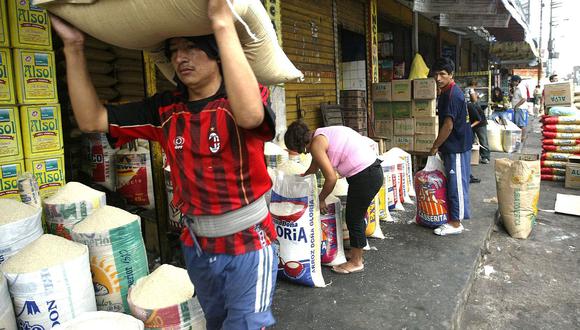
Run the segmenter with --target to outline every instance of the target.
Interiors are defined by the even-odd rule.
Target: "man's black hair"
[[[441,71],[445,71],[449,74],[453,74],[455,71],[455,64],[450,58],[444,57],[442,57],[437,59],[432,68],[432,72]]]

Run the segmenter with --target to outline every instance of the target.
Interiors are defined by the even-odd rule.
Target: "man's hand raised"
[[[50,15],[52,26],[53,29],[62,40],[65,47],[84,47],[84,34],[79,30],[60,18],[54,15]]]

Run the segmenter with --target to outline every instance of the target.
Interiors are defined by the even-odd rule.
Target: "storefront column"
[[[377,10],[378,12],[377,0],[368,0],[367,7],[367,27],[366,31],[367,49],[367,79],[370,83],[367,86],[367,109],[368,117],[367,125],[368,135],[371,137],[375,136],[374,127],[374,113],[372,110],[372,102],[368,101],[372,99],[372,84],[379,83],[378,36],[378,29]]]

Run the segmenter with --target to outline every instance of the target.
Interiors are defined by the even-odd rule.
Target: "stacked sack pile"
[[[541,168],[542,180],[564,182],[566,173],[566,166],[568,159],[571,155],[580,155],[580,111],[575,105],[575,99],[580,97],[580,91],[574,94],[572,82],[561,82],[545,85],[545,102],[547,115],[542,117],[543,129],[542,151]]]

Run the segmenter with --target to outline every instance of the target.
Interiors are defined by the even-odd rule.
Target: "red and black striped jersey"
[[[117,146],[136,138],[142,138],[159,142],[163,148],[170,166],[174,192],[173,202],[185,215],[219,215],[238,209],[251,203],[260,197],[271,188],[271,181],[267,172],[264,157],[264,142],[273,139],[275,134],[275,118],[269,104],[269,90],[260,84],[260,89],[265,111],[264,123],[252,130],[243,129],[237,125],[223,86],[214,96],[199,101],[188,101],[187,94],[176,91],[157,94],[140,102],[117,105],[107,105],[110,137],[118,139]],[[237,254],[255,250],[270,243],[276,236],[270,215],[263,222],[231,237],[209,238],[197,237],[203,250],[210,253],[220,253]],[[185,243],[190,242],[189,233],[185,232],[182,236]]]

